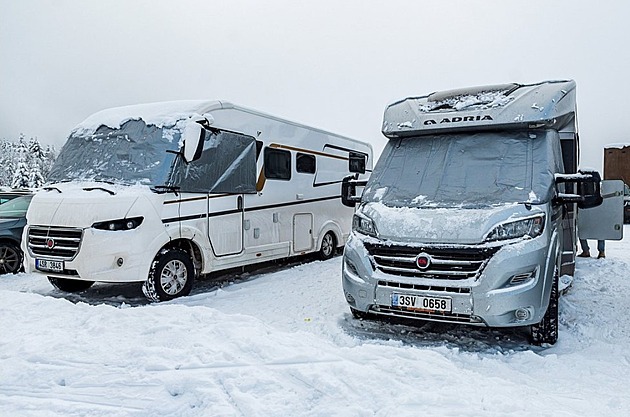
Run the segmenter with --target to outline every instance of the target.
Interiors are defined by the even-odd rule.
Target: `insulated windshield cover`
[[[482,207],[500,204],[529,202],[535,204],[547,202],[554,194],[554,173],[563,171],[560,145],[557,132],[553,130],[540,131],[498,131],[473,133],[441,134],[390,140],[372,174],[363,195],[363,201],[380,201],[388,206],[409,207]]]
[[[179,130],[172,128],[162,128],[146,124],[141,120],[126,121],[118,130],[102,125],[94,133],[84,134],[80,132],[73,132],[62,149],[47,179],[48,182],[78,181],[101,181],[128,184],[163,185],[168,177],[171,165],[175,155],[166,150],[178,151]]]
[[[218,130],[213,132],[207,131],[203,151],[199,159],[187,164],[180,157],[176,162],[170,184],[179,187],[181,191],[219,193],[256,193],[256,145],[253,137],[231,132]]]

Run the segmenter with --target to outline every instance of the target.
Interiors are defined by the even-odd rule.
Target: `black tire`
[[[70,293],[75,293],[83,291],[89,289],[94,283],[94,281],[87,281],[71,279],[60,278],[48,277],[49,282],[56,288],[59,290]]]
[[[4,242],[6,243],[0,243],[0,275],[10,273],[14,274],[20,271],[22,267],[23,254],[19,248],[12,243]]]
[[[335,253],[336,249],[336,239],[333,233],[329,231],[330,232],[326,232],[322,240],[322,243],[319,252],[319,256],[321,260],[327,260],[333,257]]]
[[[150,300],[158,302],[171,300],[179,297],[188,295],[191,292],[195,275],[194,266],[188,253],[180,249],[163,249],[153,261],[148,277],[142,287],[144,295]]]
[[[558,306],[559,302],[558,281],[558,269],[556,268],[552,285],[549,304],[547,310],[540,323],[531,326],[531,340],[532,344],[537,345],[548,344],[552,345],[556,343],[558,339],[559,323],[559,310]]]

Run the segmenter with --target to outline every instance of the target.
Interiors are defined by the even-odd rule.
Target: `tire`
[[[144,283],[142,288],[144,294],[149,300],[157,302],[170,300],[187,295],[191,292],[195,275],[194,266],[188,253],[180,249],[163,249],[158,255],[153,262],[147,279]]]
[[[559,301],[558,282],[558,269],[556,268],[552,285],[549,304],[547,310],[540,323],[531,326],[531,340],[532,344],[539,346],[543,344],[548,344],[552,345],[556,343],[558,339],[559,322],[558,299]]]
[[[23,254],[20,249],[13,244],[8,242],[6,243],[0,243],[0,275],[10,273],[14,274],[20,271],[22,267]]]
[[[327,260],[333,257],[335,253],[336,247],[336,241],[335,237],[333,233],[329,231],[323,237],[321,246],[319,252],[319,256],[321,260]]]
[[[48,277],[49,282],[56,288],[59,290],[70,293],[75,293],[83,291],[89,289],[94,283],[94,281],[87,281],[71,279],[60,278]]]

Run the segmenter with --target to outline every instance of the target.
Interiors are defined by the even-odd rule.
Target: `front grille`
[[[82,229],[48,226],[31,226],[28,230],[28,246],[30,253],[34,256],[40,256],[50,258],[68,260],[72,260],[78,252],[82,238]]]
[[[371,308],[369,312],[379,315],[405,318],[454,323],[480,323],[481,321],[477,318],[468,314],[444,312],[425,312],[414,310],[409,310],[403,307],[397,307],[382,305],[378,305]]]
[[[366,243],[365,246],[376,268],[385,273],[400,276],[448,280],[462,280],[479,277],[489,259],[498,251],[500,247],[413,247],[398,245],[385,245]],[[430,255],[431,263],[427,269],[420,269],[416,264],[416,258],[420,253]]]

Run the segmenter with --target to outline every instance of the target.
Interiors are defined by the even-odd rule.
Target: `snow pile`
[[[183,100],[179,101],[162,102],[124,106],[100,111],[92,115],[75,127],[72,133],[75,133],[87,136],[94,133],[102,124],[115,130],[129,120],[143,120],[146,125],[154,125],[158,127],[173,126],[180,120],[187,118],[196,113],[201,114],[213,105],[217,105],[219,101],[197,100]]]
[[[352,320],[340,286],[341,258],[273,269],[218,288],[215,282],[200,282],[192,296],[162,304],[146,304],[137,285],[97,285],[80,295],[59,294],[40,276],[22,274],[0,277],[0,401],[3,416],[406,416],[429,415],[539,416],[544,415],[580,416],[625,415],[630,408],[630,392],[625,383],[630,372],[627,349],[630,339],[630,279],[630,237],[622,242],[607,242],[607,259],[579,259],[574,285],[560,301],[560,340],[554,347],[532,348],[522,330],[489,331],[470,327],[429,324],[419,328]]]
[[[514,97],[506,96],[509,90],[499,90],[497,91],[484,91],[474,94],[463,94],[434,101],[429,99],[429,100],[418,103],[418,109],[422,112],[429,112],[445,108],[449,109],[453,109],[458,111],[466,109],[484,109],[503,106],[509,103]]]

